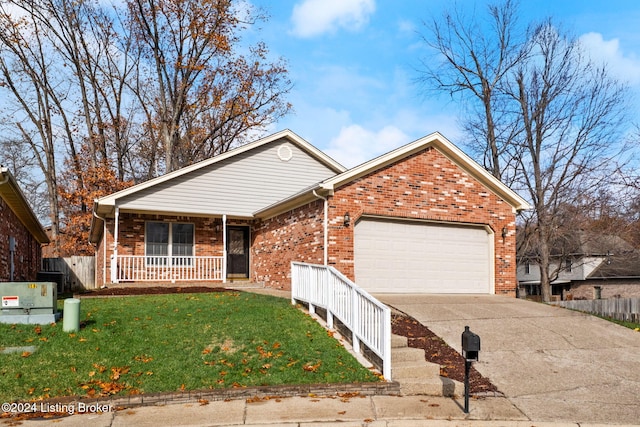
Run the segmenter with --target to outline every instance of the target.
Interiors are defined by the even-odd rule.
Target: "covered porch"
[[[97,260],[102,269],[97,274],[102,275],[104,284],[152,282],[161,283],[200,282],[216,282],[225,283],[229,280],[249,280],[249,260],[251,229],[251,219],[231,218],[226,215],[198,216],[186,216],[171,214],[156,214],[127,211],[116,208],[112,219],[106,219],[104,223],[104,236]]]

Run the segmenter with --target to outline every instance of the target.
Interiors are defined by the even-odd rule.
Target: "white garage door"
[[[429,293],[492,293],[491,280],[492,245],[489,240],[490,236],[484,227],[463,226],[411,221],[397,221],[384,219],[364,218],[355,225],[355,275],[357,284],[370,292]]]

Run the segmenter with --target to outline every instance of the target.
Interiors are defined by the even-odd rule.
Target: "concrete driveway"
[[[490,379],[506,397],[532,421],[561,421],[591,423],[640,424],[640,333],[591,316],[556,307],[501,296],[485,295],[403,295],[378,294],[380,300],[410,315],[431,329],[457,351],[461,350],[461,335],[466,325],[481,338],[480,362],[474,364],[477,370]]]

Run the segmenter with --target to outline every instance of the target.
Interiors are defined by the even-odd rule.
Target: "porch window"
[[[147,265],[166,265],[169,254],[171,253],[172,265],[191,265],[191,258],[194,252],[194,224],[182,223],[152,222],[146,222],[146,249]]]

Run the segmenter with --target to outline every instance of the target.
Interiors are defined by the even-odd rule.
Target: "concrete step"
[[[391,347],[394,348],[400,348],[407,347],[407,338],[399,335],[392,334],[391,339]]]
[[[455,392],[455,385],[453,381],[447,378],[439,377],[423,378],[400,381],[400,390],[402,395],[422,395],[439,396],[452,397]]]
[[[425,354],[423,349],[413,348],[407,347],[401,348],[392,348],[391,355],[392,365],[398,362],[410,361],[419,362],[425,362]]]
[[[423,361],[422,363],[410,362],[401,362],[394,364],[392,362],[392,372],[391,374],[394,381],[398,381],[402,384],[404,379],[427,379],[440,377],[440,365]]]

